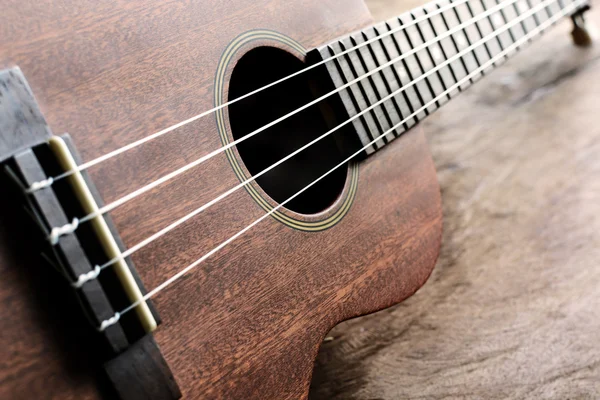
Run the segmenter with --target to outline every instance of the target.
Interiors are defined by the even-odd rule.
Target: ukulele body
[[[320,344],[331,327],[344,320],[386,308],[412,295],[428,279],[439,252],[442,220],[439,189],[433,163],[421,129],[412,129],[375,154],[345,168],[343,188],[332,205],[319,213],[307,215],[284,209],[270,216],[152,299],[164,322],[153,334],[185,398],[222,399],[294,399],[307,397],[313,365]],[[28,0],[10,4],[0,16],[0,69],[20,66],[54,134],[69,133],[85,162],[225,102],[232,69],[246,52],[261,45],[281,48],[302,60],[303,52],[371,23],[369,11],[361,0],[249,1],[158,2],[126,1],[100,2],[76,1],[45,2]],[[42,398],[85,399],[102,397],[96,367],[88,362],[96,352],[84,319],[64,283],[28,244],[28,234],[19,229],[20,210],[13,212],[11,200],[2,195],[0,219],[0,299],[3,327],[0,336],[4,362],[0,371],[0,398]],[[277,205],[254,181],[248,190],[239,190],[133,256],[140,278],[151,290]],[[89,169],[90,174],[106,204],[212,151],[233,139],[226,109]],[[228,155],[223,153],[110,213],[125,243],[129,247],[241,182],[240,174],[250,175],[236,149]]]

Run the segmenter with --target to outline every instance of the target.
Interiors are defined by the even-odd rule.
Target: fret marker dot
[[[466,46],[467,43],[465,37],[462,35],[461,35],[457,37],[457,41],[458,45],[462,47]]]
[[[433,60],[439,61],[441,59],[442,55],[439,49],[437,48],[433,48],[431,52],[432,56],[435,59]]]
[[[524,1],[520,1],[516,4],[518,4],[518,9],[521,11],[519,12],[523,12],[527,11],[527,6],[525,2]]]

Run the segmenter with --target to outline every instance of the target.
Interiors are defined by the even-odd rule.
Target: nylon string
[[[174,275],[150,291],[139,300],[133,303],[102,323],[100,328],[104,329],[117,321],[120,316],[132,310],[143,302],[151,298],[217,252],[242,235],[263,220],[337,169],[345,165],[364,150],[399,127],[446,95],[459,87],[506,55],[528,41],[530,39],[581,5],[585,4],[585,0],[578,0],[563,9],[558,13],[551,17],[495,56],[436,97],[391,128],[376,138],[296,193],[250,224]],[[557,1],[558,0],[546,0],[536,7],[537,8],[545,7]],[[533,15],[535,8],[526,14],[532,14],[530,15],[522,15],[523,19]],[[496,32],[496,34],[487,36],[487,40],[496,36],[501,32]]]
[[[515,20],[510,25],[506,24],[503,28],[497,30],[494,34],[479,40],[439,65],[380,100],[364,110],[328,131],[256,174],[225,192],[181,218],[123,252],[120,256],[109,260],[100,266],[101,270],[131,255],[197,215],[230,195],[236,191],[254,181],[258,178],[289,159],[328,136],[332,134],[351,122],[395,96],[453,62],[484,43],[508,29],[521,21]],[[543,2],[535,8],[531,9],[531,12],[538,12],[537,8],[543,8]],[[523,13],[523,18],[529,18]]]
[[[81,164],[75,169],[67,171],[50,179],[31,186],[29,191],[35,191],[53,184],[54,182],[67,177],[75,173],[80,172],[148,142],[213,113],[258,93],[302,74],[335,59],[376,41],[424,21],[433,16],[453,8],[468,1],[469,0],[457,0],[450,4],[437,9],[425,16],[416,19],[407,24],[391,30],[344,51],[294,73],[268,84],[227,102],[210,109],[178,123],[108,153],[85,163]],[[438,3],[430,2],[423,7],[430,6]]]
[[[292,111],[232,142],[215,150],[176,170],[100,208],[96,211],[78,219],[76,224],[71,223],[67,226],[59,228],[55,233],[72,233],[77,227],[77,225],[91,220],[97,217],[105,214],[180,175],[196,167],[217,155],[295,115],[302,111],[339,92],[357,83],[363,79],[393,65],[439,41],[485,18],[502,9],[511,5],[520,0],[510,0],[505,2],[500,3],[494,7],[468,20],[440,35],[430,41],[426,42],[357,78],[322,96]],[[59,237],[55,235],[51,239],[55,242]],[[404,29],[410,25],[403,25]]]

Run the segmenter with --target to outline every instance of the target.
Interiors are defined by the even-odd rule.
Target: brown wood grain
[[[333,339],[324,343],[316,364],[310,398],[315,400],[326,399],[600,399],[600,219],[600,118],[597,111],[600,94],[600,48],[578,49],[569,41],[571,25],[567,20],[428,119],[423,126],[431,145],[442,189],[444,228],[441,256],[431,278],[414,297],[393,308],[341,324],[327,335]],[[375,19],[383,20],[418,4],[383,0],[370,0]],[[600,13],[594,8],[588,17],[599,27]]]
[[[219,398],[302,398],[307,396],[314,360],[323,337],[337,322],[393,305],[414,293],[427,279],[437,257],[441,235],[440,193],[433,165],[423,133],[415,129],[361,165],[358,191],[350,212],[340,223],[325,231],[312,233],[294,230],[270,218],[153,299],[164,322],[154,335],[185,397],[206,399]],[[83,1],[23,1],[7,3],[0,18],[0,68],[17,65],[23,70],[54,133],[68,132],[86,161],[213,107],[215,71],[223,50],[237,35],[252,29],[273,29],[293,38],[309,49],[371,22],[362,0],[285,2],[272,0],[223,2],[163,2],[121,1],[99,2]],[[0,300],[3,325],[0,336],[3,363],[0,369],[0,398],[97,398],[99,394],[88,354],[96,350],[73,327],[85,322],[57,291],[67,295],[69,289],[52,278],[53,271],[27,246],[27,232],[21,232],[17,221],[3,224],[15,216],[4,213],[0,231]],[[261,208],[242,190],[133,256],[146,288],[153,288],[264,213]],[[88,171],[107,203],[221,146],[214,118],[206,118]],[[221,155],[111,213],[126,245],[130,246],[238,183],[226,158]],[[242,50],[274,42],[255,42]],[[294,215],[307,221],[319,217]],[[325,214],[340,206],[341,199]]]

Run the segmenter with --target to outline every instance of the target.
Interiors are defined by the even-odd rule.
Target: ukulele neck
[[[551,27],[565,16],[572,16],[589,8],[585,0],[445,0],[414,9],[398,17],[344,37],[314,50],[308,55],[309,63],[332,59],[324,64],[319,87],[326,91],[337,90],[332,106],[334,110],[332,125],[352,119],[349,129],[355,132],[345,146],[365,156],[374,153],[433,112]]]

